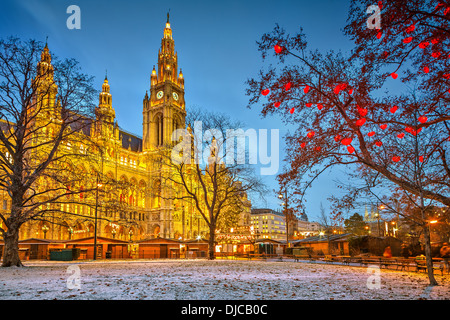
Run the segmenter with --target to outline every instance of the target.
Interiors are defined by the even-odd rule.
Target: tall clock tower
[[[150,78],[150,95],[146,92],[143,103],[143,151],[149,151],[154,149],[171,143],[172,132],[177,129],[185,129],[185,120],[184,79],[181,70],[178,73],[178,59],[175,51],[171,28],[169,20],[169,14],[167,14],[167,20],[158,56],[158,66],[157,71],[154,66]]]

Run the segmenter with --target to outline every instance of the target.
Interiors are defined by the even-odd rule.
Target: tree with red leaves
[[[450,75],[448,55],[450,5],[418,1],[398,1],[378,2],[381,13],[381,29],[368,29],[366,9],[373,4],[369,1],[352,1],[345,33],[353,39],[356,45],[349,55],[333,51],[325,52],[307,50],[306,35],[301,31],[292,37],[277,25],[272,32],[264,34],[258,44],[264,61],[271,55],[278,61],[277,66],[270,66],[268,71],[261,70],[258,78],[248,79],[247,94],[250,98],[248,107],[263,105],[262,115],[280,114],[285,123],[294,125],[295,131],[287,136],[287,160],[290,164],[290,171],[286,178],[294,180],[296,186],[302,194],[320,174],[337,165],[353,166],[361,178],[373,175],[408,194],[418,198],[417,204],[423,211],[422,222],[426,240],[426,256],[431,264],[430,243],[425,208],[430,200],[450,207],[450,168],[448,164],[449,128]],[[429,269],[430,284],[436,284],[430,265]]]

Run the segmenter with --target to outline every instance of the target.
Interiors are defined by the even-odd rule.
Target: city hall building
[[[94,217],[97,212],[97,236],[124,241],[139,241],[144,239],[167,238],[180,240],[197,239],[207,236],[209,232],[208,227],[193,203],[165,197],[166,186],[159,177],[163,169],[155,159],[154,154],[159,147],[172,140],[172,132],[177,129],[184,129],[186,114],[185,104],[184,77],[178,66],[178,59],[168,15],[158,55],[157,68],[153,67],[150,77],[150,87],[143,100],[143,127],[142,136],[122,130],[118,125],[110,91],[110,83],[106,76],[99,97],[99,104],[95,111],[95,123],[87,134],[102,146],[102,154],[94,155],[101,158],[103,175],[118,181],[126,182],[129,187],[125,190],[118,192],[118,202],[122,205],[116,210],[108,210],[102,206],[101,200],[96,207],[95,202],[100,200],[81,194],[72,196],[73,200],[61,205],[60,211],[69,213],[56,223],[52,223],[52,216],[59,213],[51,213],[43,219],[27,222],[20,228],[20,240],[33,238],[60,241],[70,241],[87,238],[94,236],[95,226]],[[38,71],[47,68],[52,68],[49,49],[46,43],[37,67]],[[0,209],[6,214],[11,207],[11,201],[5,191],[0,191]],[[81,163],[77,169],[81,177],[90,168]],[[241,214],[249,217],[242,220],[250,220],[250,203],[247,199],[248,205]],[[103,192],[101,197],[112,197],[108,192]],[[95,184],[95,181],[85,181],[86,186]]]

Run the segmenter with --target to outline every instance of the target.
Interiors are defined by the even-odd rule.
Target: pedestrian
[[[441,248],[440,251],[440,253],[444,263],[444,265],[447,271],[448,274],[449,272],[449,266],[450,252],[450,248],[447,242],[445,242]]]
[[[390,246],[389,246],[387,247],[386,247],[384,252],[383,255],[384,258],[391,258],[392,256],[392,254]]]

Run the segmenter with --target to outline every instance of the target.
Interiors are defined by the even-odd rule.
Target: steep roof
[[[125,131],[122,129],[120,129],[119,134],[121,139],[122,145],[123,148],[128,150],[129,149],[134,152],[142,152],[142,138],[138,137],[138,136]]]
[[[350,233],[347,233],[343,234],[335,234],[328,236],[324,235],[322,236],[314,236],[303,239],[297,240],[292,241],[292,243],[298,243],[317,242],[322,242],[333,241],[346,240],[349,236],[353,235]]]

